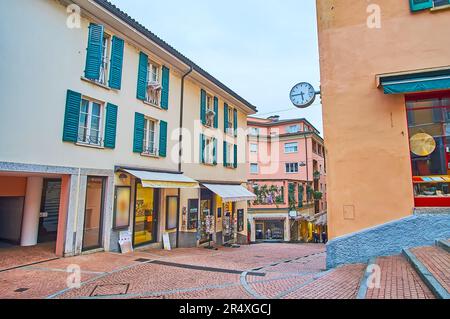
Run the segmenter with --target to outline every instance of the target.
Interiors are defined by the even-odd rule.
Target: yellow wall
[[[366,25],[368,1],[353,1],[350,6],[346,0],[317,0],[324,130],[327,153],[327,176],[329,232],[331,238],[411,215],[414,206],[405,104],[403,95],[386,95],[376,87],[375,75],[383,73],[396,72],[450,65],[450,47],[445,39],[450,38],[450,11],[410,13],[409,1],[380,0],[375,3],[381,6],[382,24],[380,29],[371,29]]]

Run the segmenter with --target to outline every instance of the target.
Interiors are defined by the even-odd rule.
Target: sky
[[[291,88],[299,82],[309,82],[319,91],[320,79],[315,0],[229,0],[225,1],[203,0],[166,0],[162,1],[148,0],[109,0],[226,85],[258,108],[258,117],[280,115],[282,119],[290,118],[305,117],[322,132],[322,118],[320,98],[308,109],[296,109],[290,101],[289,96]]]

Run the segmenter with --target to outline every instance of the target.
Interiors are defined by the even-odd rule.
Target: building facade
[[[324,142],[318,130],[305,119],[298,119],[280,120],[277,115],[266,119],[248,117],[248,143],[249,173],[248,178],[249,188],[258,198],[250,202],[249,211],[249,219],[251,227],[251,238],[252,242],[267,241],[294,241],[311,242],[315,240],[313,233],[315,232],[321,236],[326,230],[326,174]]]
[[[409,0],[397,1],[382,0],[372,4],[362,1],[353,1],[351,6],[343,0],[319,0],[317,4],[321,74],[321,94],[323,105],[324,133],[326,137],[328,176],[328,218],[330,242],[328,248],[329,265],[333,266],[339,263],[365,261],[372,256],[400,253],[402,247],[425,245],[440,237],[450,236],[448,216],[441,215],[431,222],[422,222],[424,217],[418,217],[419,212],[449,212],[449,137],[450,81],[450,47],[445,39],[450,35],[450,20],[449,1],[428,0],[424,1]],[[358,244],[364,241],[364,247]]]
[[[68,256],[96,250],[120,251],[119,239],[125,240],[130,237],[134,247],[195,247],[212,240],[218,244],[247,242],[247,200],[254,196],[246,190],[246,115],[257,113],[255,107],[106,0],[69,0],[11,1],[1,15],[1,35],[4,45],[2,53],[0,82],[2,86],[0,128],[0,240],[29,247],[40,242],[55,241],[57,255]],[[12,32],[8,26],[15,25],[17,21],[25,21]]]

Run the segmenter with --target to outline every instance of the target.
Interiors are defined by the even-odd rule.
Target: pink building
[[[251,241],[314,241],[313,231],[319,234],[326,230],[326,173],[324,140],[319,136],[320,132],[310,123],[305,119],[298,119],[280,120],[277,115],[266,119],[248,117],[248,130],[249,174],[248,179],[249,189],[257,195],[257,199],[251,203],[248,214],[251,227]]]

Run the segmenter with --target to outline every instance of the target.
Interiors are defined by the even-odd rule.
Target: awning
[[[132,175],[141,180],[142,186],[146,188],[199,188],[199,185],[197,181],[182,174],[172,173],[168,173],[154,172],[138,170],[122,169],[123,171],[128,173]]]
[[[399,74],[387,74],[378,76],[379,85],[382,86],[385,94],[399,94],[414,93],[430,91],[446,90],[450,89],[450,68],[445,68],[443,69],[419,72],[421,71],[406,72]]]
[[[234,185],[212,184],[203,184],[203,186],[207,188],[217,195],[221,197],[225,202],[235,202],[251,200],[255,200],[257,197],[256,195],[249,191],[244,187],[240,185]]]

